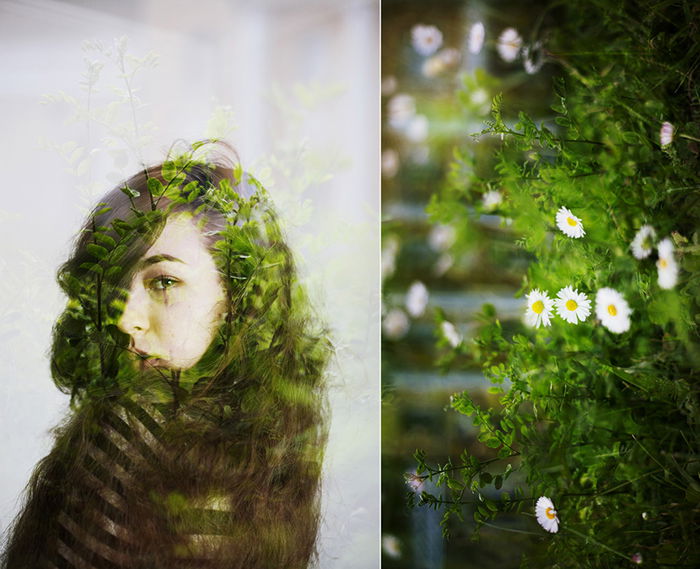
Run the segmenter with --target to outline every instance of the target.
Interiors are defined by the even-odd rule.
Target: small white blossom
[[[422,316],[426,309],[429,298],[429,294],[425,285],[419,281],[415,281],[410,287],[406,295],[405,304],[408,313],[415,318]]]
[[[401,550],[400,543],[397,537],[393,535],[385,534],[382,537],[382,548],[385,554],[389,557],[395,559],[399,559],[401,556]]]
[[[405,474],[405,478],[406,482],[410,489],[417,493],[419,493],[423,491],[425,487],[425,481],[423,477],[417,474],[418,473],[414,470]]]
[[[383,280],[394,273],[396,266],[396,257],[400,248],[400,244],[398,239],[395,235],[391,235],[384,240],[384,244],[381,255],[381,262],[382,278]]]
[[[658,253],[659,257],[657,262],[658,276],[658,283],[661,288],[666,289],[672,289],[677,283],[679,269],[674,254],[674,247],[671,239],[665,238],[658,243]]]
[[[664,121],[661,126],[659,135],[661,147],[665,147],[669,145],[673,142],[674,134],[674,127],[669,121]]]
[[[448,342],[451,347],[455,348],[462,342],[462,338],[461,334],[457,331],[456,327],[451,322],[447,321],[443,321],[441,324],[441,330],[442,334]]]
[[[596,296],[596,316],[606,328],[612,332],[618,334],[628,331],[631,323],[630,318],[632,311],[623,296],[617,291],[611,288],[604,287],[598,290]]]
[[[518,32],[514,28],[510,27],[502,31],[498,39],[497,46],[498,53],[504,61],[511,62],[516,59],[520,51],[522,44],[522,39]]]
[[[387,103],[387,116],[389,125],[396,129],[400,129],[406,126],[415,115],[416,113],[415,99],[410,95],[403,93],[398,93],[389,99]]]
[[[442,44],[443,40],[442,34],[436,26],[419,24],[412,27],[411,34],[412,44],[414,48],[420,55],[427,56],[431,55],[437,51]]]
[[[391,309],[385,316],[382,323],[382,329],[387,337],[393,340],[397,340],[405,336],[408,331],[410,326],[410,322],[408,317],[402,309]]]
[[[489,101],[489,96],[486,90],[481,88],[474,90],[471,94],[470,98],[471,102],[475,105],[481,105]]]
[[[470,53],[474,54],[478,54],[481,50],[484,42],[485,36],[485,28],[482,22],[475,22],[471,27],[469,31],[468,40],[468,48]]]
[[[542,48],[541,42],[536,42],[523,48],[523,64],[525,71],[529,74],[535,74],[540,70],[544,63],[544,52]]]
[[[469,98],[472,105],[476,107],[475,112],[479,114],[486,114],[490,111],[491,107],[490,96],[486,90],[482,88],[478,88],[471,92]]]
[[[453,266],[454,262],[453,256],[445,252],[440,255],[437,260],[433,268],[433,274],[438,277],[442,276]]]
[[[653,242],[656,238],[656,233],[653,227],[649,225],[643,225],[636,234],[630,246],[633,256],[637,259],[641,260],[649,256],[653,249]]]
[[[436,76],[444,72],[457,67],[460,60],[460,54],[455,48],[444,48],[434,55],[424,61],[421,69],[424,76],[431,78]]]
[[[393,149],[386,149],[382,151],[381,162],[381,167],[382,175],[386,178],[393,178],[399,170],[399,156],[397,151]]]
[[[568,208],[562,206],[558,211],[556,215],[556,222],[558,227],[563,233],[572,238],[581,238],[586,234],[580,218],[576,217]]]
[[[381,94],[384,96],[388,96],[393,94],[396,90],[398,86],[398,81],[394,75],[389,75],[382,78],[381,83]]]
[[[551,317],[553,316],[553,300],[544,292],[534,288],[527,296],[527,307],[524,320],[527,325],[532,327],[549,326]]]
[[[570,323],[575,324],[582,322],[587,319],[591,312],[591,304],[586,295],[568,285],[558,292],[557,297],[554,302],[556,307],[557,313],[565,320]]]
[[[502,202],[502,194],[497,190],[489,190],[483,194],[482,199],[482,203],[484,210],[488,211],[492,211],[496,209]]]
[[[440,74],[445,70],[445,66],[441,60],[436,56],[432,56],[424,61],[421,67],[421,71],[424,76],[430,78],[436,77]]]
[[[559,521],[556,510],[552,501],[552,500],[547,497],[543,496],[537,499],[535,508],[536,516],[538,522],[547,532],[555,533],[558,531]]]
[[[437,224],[432,227],[428,236],[428,245],[435,251],[444,251],[450,248],[454,243],[456,239],[456,232],[454,227],[450,225]]]
[[[429,124],[428,118],[424,115],[415,115],[408,123],[405,130],[405,135],[411,142],[418,143],[425,141],[428,138]]]

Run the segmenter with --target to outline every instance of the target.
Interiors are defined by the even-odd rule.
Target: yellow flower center
[[[668,267],[668,261],[664,258],[660,258],[658,262],[658,264],[659,268],[664,269]]]
[[[567,223],[571,226],[576,226],[578,222],[571,217],[567,217],[566,219]]]
[[[555,519],[556,517],[556,512],[553,508],[549,507],[547,507],[545,513],[546,517],[550,519]]]
[[[616,305],[610,304],[607,308],[608,313],[612,316],[616,316],[618,311],[617,310],[615,306]]]
[[[566,307],[569,311],[574,311],[578,308],[577,302],[572,299],[568,299],[565,305]]]
[[[544,308],[544,303],[540,300],[539,300],[532,304],[532,310],[537,314],[539,314],[543,312]]]

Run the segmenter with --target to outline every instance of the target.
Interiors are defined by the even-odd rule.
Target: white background
[[[330,379],[332,419],[324,482],[324,518],[320,540],[320,568],[379,568],[379,136],[379,0],[249,0],[94,0],[0,0],[0,154],[2,161],[0,220],[0,530],[4,531],[20,507],[20,494],[35,464],[52,446],[51,430],[65,414],[68,400],[51,383],[48,359],[51,328],[65,301],[54,281],[57,267],[66,259],[87,207],[119,178],[133,174],[139,161],[160,162],[175,139],[195,140],[222,133],[235,146],[245,167],[268,183],[321,314],[329,321],[339,354]],[[136,108],[118,102],[125,84],[114,62],[104,55],[124,35],[127,53],[140,57],[157,53],[157,65],[141,68],[131,80]],[[74,114],[87,104],[87,90],[81,86],[89,60],[104,64],[91,96],[92,121]],[[292,171],[287,179],[266,177],[266,166],[278,160]],[[85,39],[100,42],[103,51],[85,49]],[[227,130],[228,118],[238,127]],[[134,138],[134,124],[142,140]]]

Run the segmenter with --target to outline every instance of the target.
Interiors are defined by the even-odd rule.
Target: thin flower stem
[[[496,529],[503,531],[523,534],[534,535],[539,537],[541,534],[524,530],[519,530],[511,528],[507,528],[493,524],[482,520],[483,525]]]
[[[605,146],[605,142],[583,139],[554,138],[554,140],[561,142],[580,143],[584,143],[596,145]],[[502,133],[497,132],[494,134],[505,134],[522,137],[525,137],[525,134],[509,129]]]
[[[568,52],[547,52],[551,57],[556,58],[563,56],[571,56],[594,55],[606,55],[604,56],[613,55],[639,55],[640,53],[644,53],[644,50],[640,50],[638,51],[607,51],[603,52],[599,51],[590,51]]]
[[[586,541],[590,541],[595,544],[626,560],[630,560],[628,556],[604,544],[589,536],[587,536],[570,527],[566,527],[565,529],[570,532],[580,537]]]
[[[625,481],[599,494],[601,496],[612,493],[619,488],[623,487],[644,477],[658,473],[660,471],[650,471],[639,476],[631,480]]]
[[[694,141],[699,142],[700,142],[700,139],[686,134],[681,133],[677,135],[678,137],[683,138]]]
[[[664,465],[659,462],[646,448],[639,440],[634,434],[631,434],[632,439],[636,442],[649,457],[650,458],[660,467],[662,471],[666,471],[667,470],[664,466]]]
[[[468,465],[464,465],[454,466],[438,469],[431,469],[428,465],[429,474],[423,475],[417,475],[416,478],[423,480],[427,479],[434,475],[469,468],[472,466]],[[483,461],[479,463],[479,466],[483,466],[495,462],[508,459],[519,456],[521,454],[519,452],[515,452],[507,457],[496,457],[489,459]]]

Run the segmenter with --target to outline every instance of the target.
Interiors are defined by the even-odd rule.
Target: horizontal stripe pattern
[[[131,400],[121,401],[103,413],[95,425],[88,425],[83,453],[72,470],[75,479],[63,501],[64,505],[55,522],[54,547],[48,547],[42,565],[47,569],[121,569],[155,567],[148,560],[158,558],[157,566],[205,568],[229,555],[236,543],[226,494],[220,491],[198,496],[186,496],[176,488],[164,488],[157,484],[174,464],[183,469],[182,461],[188,461],[186,449],[171,449],[162,439],[167,422],[164,415],[155,405]],[[196,471],[198,466],[185,464],[184,471]]]

